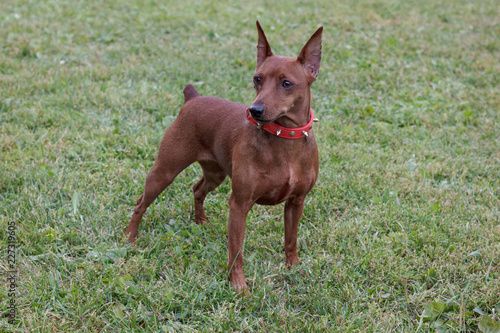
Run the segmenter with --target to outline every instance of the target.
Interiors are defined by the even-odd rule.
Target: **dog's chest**
[[[307,194],[314,183],[315,179],[313,169],[307,170],[302,169],[299,165],[292,163],[286,163],[286,164],[263,173],[263,179],[266,180],[262,184],[259,198],[256,203],[263,204],[276,204],[284,201],[291,197],[300,196]]]
[[[300,142],[277,138],[271,141],[267,138],[263,141],[254,136],[246,136],[244,140],[240,140],[233,151],[232,160],[232,173],[233,191],[259,204],[274,205],[295,197],[304,197],[312,188],[316,180],[318,171],[317,150],[314,139]]]

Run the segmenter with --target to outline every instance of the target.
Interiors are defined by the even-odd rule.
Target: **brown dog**
[[[305,45],[297,58],[274,56],[261,27],[257,21],[258,36],[257,55],[257,69],[253,80],[257,96],[250,107],[215,97],[201,97],[192,85],[187,85],[184,89],[185,102],[177,118],[166,131],[160,145],[158,157],[147,176],[144,193],[138,201],[126,232],[131,243],[135,241],[141,219],[147,208],[181,171],[196,161],[202,166],[203,176],[193,187],[194,199],[195,223],[201,224],[207,221],[203,206],[206,195],[220,185],[228,174],[232,179],[232,193],[229,200],[228,243],[228,268],[231,282],[237,291],[249,292],[243,270],[243,257],[242,250],[247,214],[255,203],[269,205],[285,202],[284,213],[286,265],[299,264],[297,256],[297,238],[298,224],[303,212],[305,197],[314,185],[318,175],[318,151],[312,128],[313,113],[310,107],[311,95],[310,89],[317,76],[320,65],[322,27],[317,30]]]

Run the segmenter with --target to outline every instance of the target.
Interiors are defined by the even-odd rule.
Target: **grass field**
[[[497,1],[400,1],[382,0],[336,1],[248,1],[241,5],[216,1],[119,1],[1,0],[0,5],[0,305],[0,332],[295,332],[500,332],[500,10]],[[248,104],[253,100],[252,79],[256,61],[255,19],[259,19],[276,54],[295,56],[317,27],[324,25],[322,64],[317,82],[313,86],[313,107],[321,122],[314,128],[320,151],[320,177],[308,199],[298,235],[300,266],[288,270],[284,265],[282,207],[255,206],[248,220],[244,251],[246,274],[252,294],[244,300],[232,292],[226,271],[229,179],[206,199],[210,225],[194,225],[191,187],[201,175],[197,164],[186,169],[145,214],[136,247],[128,246],[124,233],[136,201],[142,193],[145,177],[154,160],[165,128],[173,121],[183,101],[182,87],[193,82],[202,95],[213,95]],[[15,243],[16,295],[9,297],[8,248]],[[14,301],[17,311],[13,326],[9,322],[9,304]]]

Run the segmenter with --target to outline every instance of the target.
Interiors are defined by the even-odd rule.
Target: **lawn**
[[[400,1],[382,0],[336,1],[248,1],[238,4],[210,1],[127,1],[1,0],[0,5],[0,278],[0,332],[318,332],[500,332],[500,8],[497,1]],[[124,232],[164,133],[183,103],[182,86],[191,82],[200,93],[249,104],[254,98],[252,79],[256,61],[256,18],[260,21],[276,54],[296,56],[311,34],[323,24],[323,56],[318,80],[314,83],[312,107],[320,120],[314,128],[320,151],[320,176],[308,198],[298,237],[300,266],[286,269],[283,247],[283,206],[255,206],[248,218],[244,250],[244,268],[252,294],[244,299],[233,293],[227,275],[227,225],[230,179],[206,198],[206,209],[210,224],[199,226],[193,222],[192,187],[202,173],[198,165],[192,165],[159,197],[144,216],[136,246],[128,246]]]

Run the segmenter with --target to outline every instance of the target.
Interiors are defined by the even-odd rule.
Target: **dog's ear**
[[[274,54],[272,52],[269,44],[262,28],[259,22],[259,21],[256,22],[258,33],[257,55],[257,67],[261,65],[267,57],[271,56]]]
[[[320,27],[311,37],[301,51],[297,59],[303,66],[307,72],[309,72],[315,79],[319,72],[320,63],[321,59],[321,50],[322,46],[321,42],[323,27]]]

